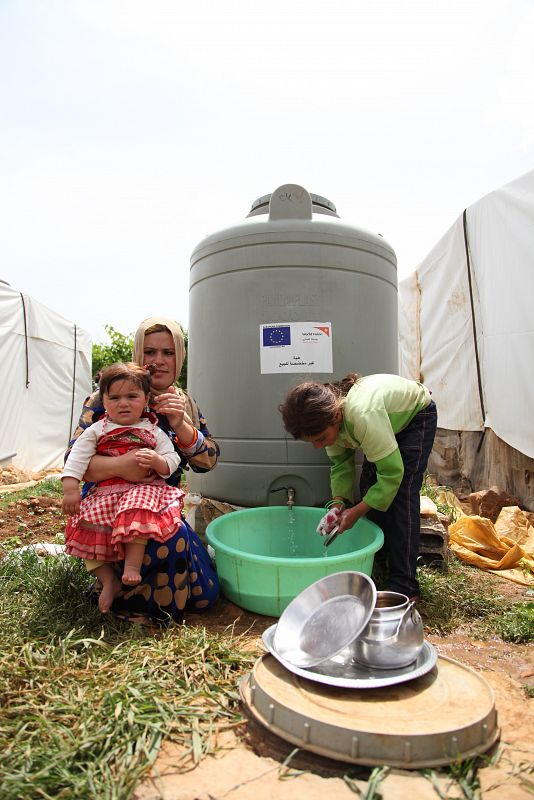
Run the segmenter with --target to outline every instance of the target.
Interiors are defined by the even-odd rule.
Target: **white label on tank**
[[[332,324],[328,322],[278,322],[260,325],[260,360],[261,374],[286,373],[332,373]]]

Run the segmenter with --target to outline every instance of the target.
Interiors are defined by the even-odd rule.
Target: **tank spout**
[[[296,490],[292,487],[281,486],[270,490],[271,493],[282,491],[287,491],[287,499],[286,503],[289,509],[292,509],[295,504],[295,500]]]
[[[288,499],[287,500],[287,505],[290,510],[292,509],[295,504],[295,489],[292,487],[288,487],[287,490]]]

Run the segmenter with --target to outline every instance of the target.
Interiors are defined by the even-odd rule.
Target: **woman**
[[[427,388],[422,384],[394,375],[373,375],[362,377],[356,374],[349,374],[339,382],[323,384],[308,382],[293,388],[279,408],[286,430],[296,438],[312,443],[317,448],[325,448],[331,462],[331,486],[334,505],[339,509],[337,521],[340,533],[352,527],[364,514],[383,529],[389,570],[388,589],[405,594],[412,599],[419,599],[419,586],[416,575],[416,564],[419,551],[420,527],[420,491],[429,456],[432,449],[437,423],[436,407]],[[355,449],[361,449],[365,457],[360,480],[361,500],[354,505]]]
[[[196,472],[207,472],[215,467],[219,453],[218,445],[210,436],[205,421],[194,400],[173,384],[181,372],[185,354],[185,345],[182,330],[175,321],[162,317],[151,317],[142,322],[134,336],[133,361],[140,366],[152,365],[151,402],[150,408],[157,416],[159,428],[167,434],[180,458],[180,467],[167,480],[168,484],[178,487],[183,469],[191,469]],[[184,520],[174,537],[162,544],[152,540],[148,543],[141,571],[141,582],[132,589],[122,591],[114,600],[111,610],[127,618],[139,615],[159,621],[182,619],[184,610],[199,612],[211,607],[218,597],[219,584],[212,562],[200,539]],[[112,459],[102,455],[94,455],[84,477],[89,482],[101,481],[116,477],[135,482],[151,482],[155,477],[154,473],[138,466],[134,450]],[[101,418],[104,412],[99,393],[95,391],[85,402],[80,419],[67,453],[83,430]],[[87,483],[83,491],[84,496],[91,489],[91,483]],[[117,574],[121,574],[122,564],[117,566]]]

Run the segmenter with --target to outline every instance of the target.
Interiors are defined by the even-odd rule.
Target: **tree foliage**
[[[92,374],[96,384],[98,381],[98,375],[105,366],[121,361],[126,362],[131,361],[133,347],[134,333],[123,334],[107,323],[104,327],[109,340],[107,343],[98,342],[94,342],[92,346]],[[179,381],[177,381],[177,385],[185,389],[187,377],[187,351]],[[187,331],[184,330],[184,337],[187,349],[187,342],[188,338]]]
[[[92,344],[92,370],[93,378],[97,381],[97,376],[105,366],[118,362],[131,361],[133,345],[133,333],[125,335],[116,330],[113,326],[106,324],[105,329],[110,342],[106,343],[96,342]]]

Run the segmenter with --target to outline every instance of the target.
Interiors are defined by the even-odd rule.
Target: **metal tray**
[[[370,668],[356,662],[348,649],[344,650],[336,656],[310,668],[300,668],[286,661],[279,654],[274,645],[275,623],[265,630],[262,636],[263,642],[268,651],[289,671],[304,678],[327,685],[353,689],[373,689],[409,681],[420,677],[430,671],[437,662],[437,650],[426,640],[417,659],[411,664],[405,667],[391,670]]]

